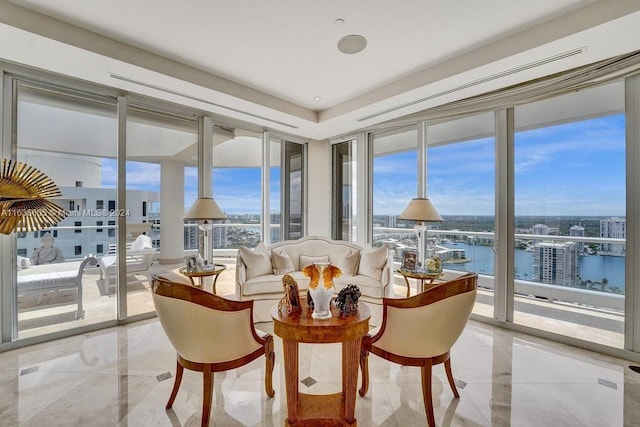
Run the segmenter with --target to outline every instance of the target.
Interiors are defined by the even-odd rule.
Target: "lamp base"
[[[425,255],[424,238],[426,234],[427,225],[421,222],[415,224],[413,228],[416,233],[417,237],[418,254],[417,267],[420,269],[424,269],[425,263]]]

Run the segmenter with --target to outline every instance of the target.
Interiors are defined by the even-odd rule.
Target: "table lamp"
[[[212,248],[210,248],[210,240],[209,233],[212,228],[212,221],[216,219],[225,219],[227,218],[226,214],[222,211],[213,198],[199,197],[183,217],[184,220],[195,220],[202,221],[199,228],[203,231],[204,239],[204,254],[203,258],[209,263],[211,263],[212,252]]]
[[[424,268],[424,243],[423,239],[426,233],[427,227],[426,223],[431,222],[442,222],[443,220],[428,198],[413,198],[397,219],[414,221],[418,222],[414,226],[417,235],[418,255],[418,261],[419,267]]]

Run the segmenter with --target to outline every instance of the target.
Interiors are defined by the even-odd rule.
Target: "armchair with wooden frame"
[[[272,377],[275,359],[274,352],[274,345],[272,336],[255,329],[253,323],[253,301],[231,301],[189,285],[174,282],[156,275],[153,279],[153,302],[162,327],[177,352],[177,365],[175,381],[166,409],[171,408],[177,395],[182,379],[184,368],[203,373],[203,401],[202,426],[208,426],[211,410],[214,372],[224,371],[240,367],[264,355],[266,363],[265,372],[265,389],[267,396],[271,397],[275,394],[272,383]]]
[[[383,299],[383,319],[380,328],[362,339],[360,362],[362,373],[362,384],[359,394],[365,396],[369,388],[368,356],[370,352],[390,361],[403,365],[420,367],[424,402],[428,425],[435,426],[435,420],[432,401],[432,365],[444,363],[447,378],[455,398],[459,397],[451,369],[450,350],[463,331],[470,315],[476,298],[477,273],[468,273],[450,281],[444,282],[412,297],[401,299]]]

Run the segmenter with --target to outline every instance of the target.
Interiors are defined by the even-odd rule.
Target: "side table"
[[[351,315],[342,315],[335,306],[331,306],[332,319],[315,319],[311,318],[312,310],[307,304],[306,298],[301,298],[302,311],[290,314],[280,312],[277,306],[272,307],[271,314],[274,321],[274,332],[283,339],[284,362],[286,377],[287,415],[286,426],[311,426],[324,425],[357,426],[355,416],[355,408],[361,338],[368,333],[371,314],[369,307],[362,303],[358,304],[358,311]],[[325,395],[312,395],[299,392],[298,343],[337,343],[342,342],[342,392]]]
[[[200,271],[188,272],[186,267],[181,267],[179,270],[180,273],[188,277],[193,285],[202,289],[203,287],[203,278],[205,277],[214,276],[212,291],[213,294],[216,294],[216,283],[219,275],[227,268],[226,265],[220,264],[213,264],[212,268],[210,268]],[[194,277],[199,278],[199,286],[194,281]]]
[[[443,276],[443,273],[420,273],[415,271],[405,270],[397,270],[397,272],[403,276],[407,287],[407,297],[411,296],[410,295],[410,289],[409,278],[416,279],[417,283],[416,288],[416,292],[419,293],[424,292],[425,288],[425,281],[428,281],[429,284],[433,284],[434,280],[438,279]],[[418,289],[418,282],[420,286]]]

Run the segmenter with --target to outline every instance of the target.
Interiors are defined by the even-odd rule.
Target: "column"
[[[175,264],[183,261],[184,257],[184,223],[183,219],[184,213],[184,163],[168,159],[161,162],[160,227],[160,264]]]

